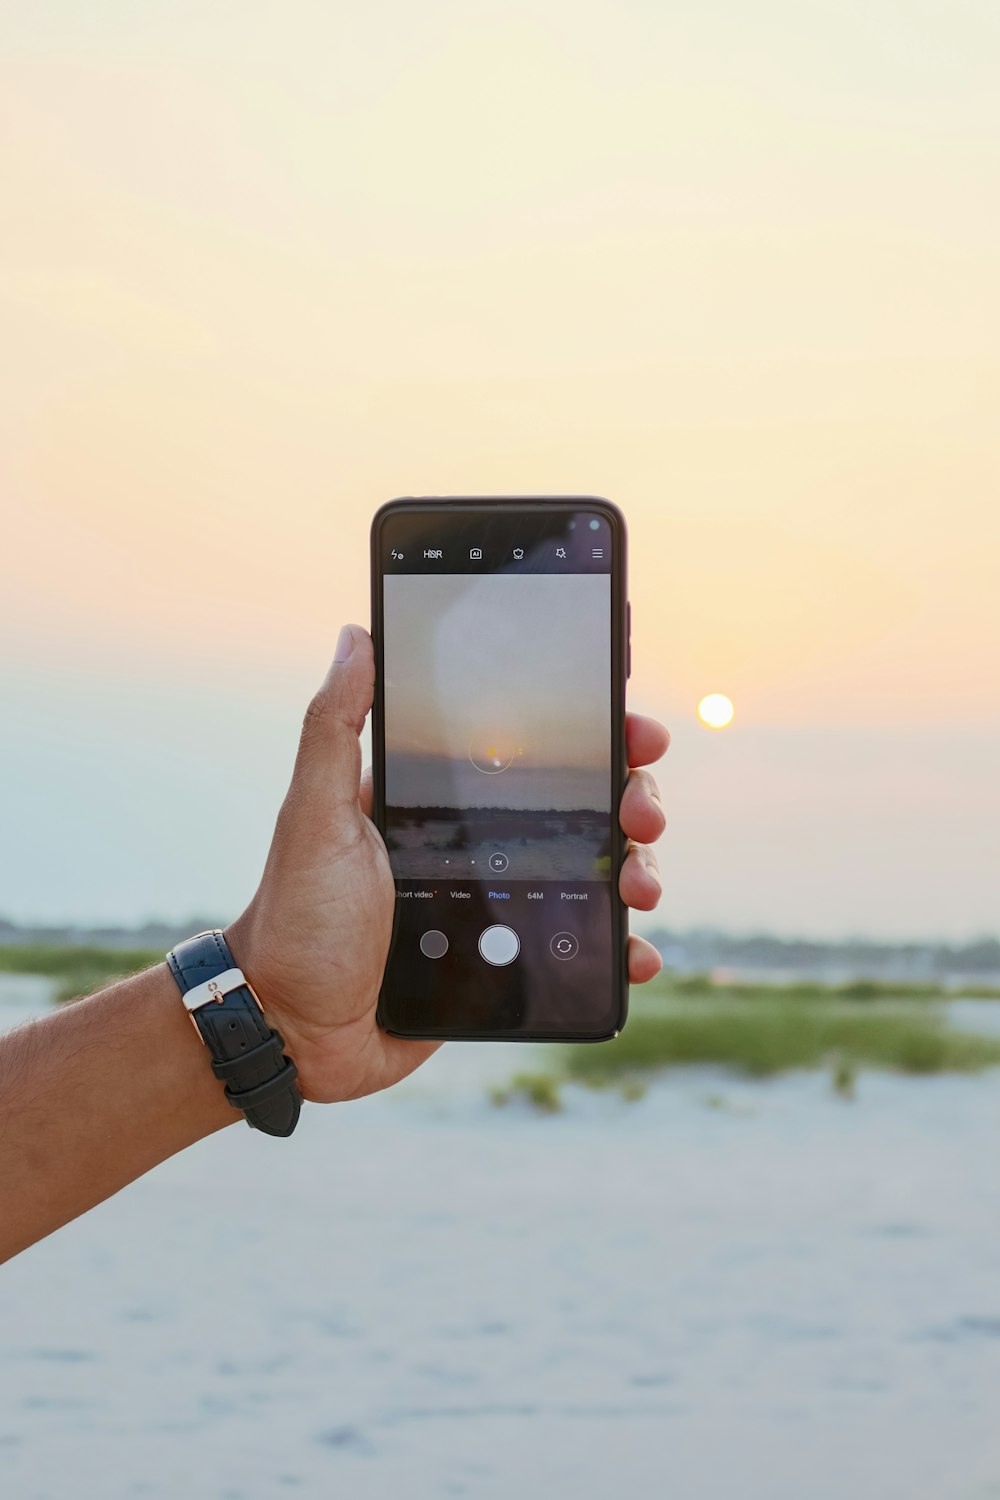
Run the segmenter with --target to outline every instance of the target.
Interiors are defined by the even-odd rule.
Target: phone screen
[[[382,1024],[404,1035],[524,1036],[605,1036],[622,1024],[621,914],[616,882],[622,853],[617,811],[623,773],[620,748],[624,696],[620,669],[624,528],[612,506],[581,502],[440,503],[423,510],[413,501],[382,511],[373,534],[380,680],[376,721],[376,803],[396,885],[396,921],[380,1006]]]

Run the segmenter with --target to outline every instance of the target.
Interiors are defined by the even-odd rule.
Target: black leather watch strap
[[[208,931],[181,942],[167,956],[168,966],[183,995],[198,1032],[212,1056],[212,1070],[225,1084],[225,1094],[231,1105],[244,1112],[248,1125],[271,1135],[289,1136],[296,1127],[302,1099],[295,1081],[297,1072],[294,1063],[284,1055],[282,1035],[268,1025],[254,991],[242,976],[221,931]]]

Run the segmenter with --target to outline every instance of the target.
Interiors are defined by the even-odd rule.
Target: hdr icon
[[[423,553],[424,560],[441,560],[443,557],[443,549],[425,549]]]

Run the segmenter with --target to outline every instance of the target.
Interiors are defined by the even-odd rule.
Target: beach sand
[[[3,1268],[0,1279],[0,1488],[6,1500],[62,1500],[67,1494],[233,1500],[296,1494],[366,1497],[603,1497],[626,1493],[743,1500],[975,1500],[1000,1493],[1000,1075],[907,1079],[863,1073],[854,1104],[835,1098],[823,1073],[749,1084],[703,1069],[659,1081],[639,1103],[568,1088],[566,1112],[551,1118],[489,1104],[487,1086],[529,1063],[526,1048],[451,1044],[410,1082],[383,1096],[334,1108],[307,1107],[291,1141],[268,1140],[239,1125],[185,1153]],[[0,1025],[44,1004],[44,985],[7,979]]]

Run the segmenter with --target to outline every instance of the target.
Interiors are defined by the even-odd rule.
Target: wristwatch
[[[294,1062],[283,1053],[284,1042],[279,1032],[268,1024],[258,997],[234,960],[221,931],[211,930],[196,935],[175,946],[165,957],[196,1029],[212,1056],[212,1072],[225,1083],[225,1096],[233,1107],[244,1112],[248,1125],[274,1136],[290,1136],[298,1121],[302,1100],[296,1081],[297,1071]]]

